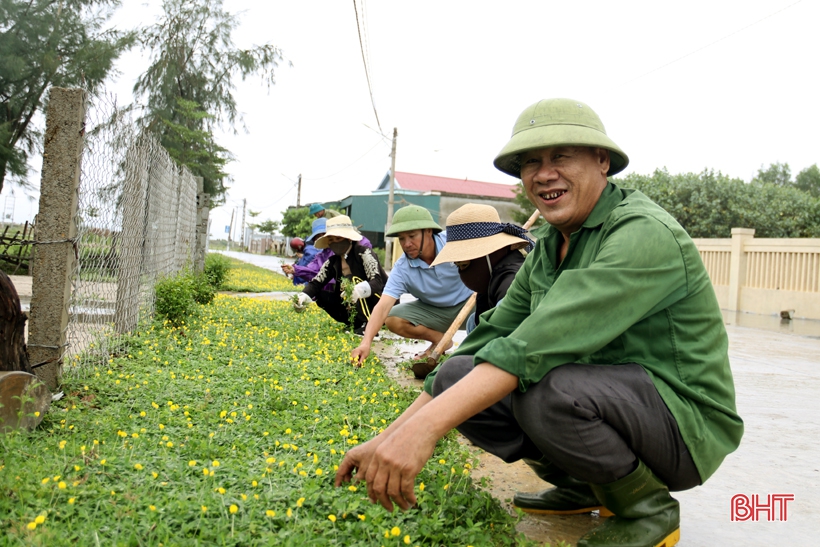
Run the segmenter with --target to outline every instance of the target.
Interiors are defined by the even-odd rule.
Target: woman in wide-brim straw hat
[[[352,325],[354,331],[361,331],[369,318],[370,311],[377,304],[387,279],[387,275],[376,256],[369,247],[362,245],[363,238],[348,216],[340,215],[327,220],[324,235],[316,240],[315,245],[318,249],[330,249],[334,253],[322,265],[315,277],[306,286],[297,298],[296,309],[303,309],[312,299],[332,317],[339,322]],[[346,301],[342,293],[342,279],[351,280],[355,285],[352,293]],[[332,280],[336,280],[332,290],[321,290]],[[355,309],[355,315],[351,321],[351,309]]]
[[[432,264],[452,262],[458,267],[461,280],[469,288],[477,293],[476,310],[468,321],[467,327],[468,333],[478,324],[480,315],[495,306],[503,298],[525,258],[525,251],[532,248],[532,241],[526,234],[526,230],[513,224],[499,222],[500,218],[495,208],[489,205],[467,204],[456,210],[448,216],[446,224],[447,242]]]

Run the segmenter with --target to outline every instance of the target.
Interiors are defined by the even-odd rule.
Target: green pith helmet
[[[584,103],[569,99],[546,99],[532,105],[523,111],[515,123],[511,138],[494,160],[494,164],[500,171],[519,178],[520,170],[519,155],[526,151],[558,146],[586,146],[602,148],[610,150],[610,168],[606,175],[611,176],[623,170],[628,164],[629,160],[627,156],[606,134],[605,129],[598,115]]]
[[[408,205],[398,210],[393,217],[391,226],[384,237],[395,237],[401,232],[426,229],[432,229],[434,233],[439,233],[443,229],[433,220],[429,211],[421,206],[413,205]]]

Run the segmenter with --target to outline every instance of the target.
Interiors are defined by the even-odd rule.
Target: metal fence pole
[[[86,93],[79,89],[55,88],[50,91],[45,133],[38,219],[35,240],[36,251],[32,263],[32,293],[28,348],[31,362],[37,375],[52,391],[59,385],[68,321],[68,310],[71,293],[71,279],[76,259],[76,247],[78,199],[86,108]]]

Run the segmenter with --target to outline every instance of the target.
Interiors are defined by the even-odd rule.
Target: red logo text
[[[756,494],[749,496],[742,494],[736,494],[731,499],[731,521],[758,521],[762,520],[769,521],[787,521],[788,517],[788,502],[795,499],[794,494],[770,494],[763,497]]]

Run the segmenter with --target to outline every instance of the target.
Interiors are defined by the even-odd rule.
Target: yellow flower
[[[425,485],[422,481],[419,486],[419,491],[424,491],[425,487]]]
[[[395,526],[390,530],[390,534],[395,537],[397,537],[400,535],[401,531],[399,527]]]
[[[244,494],[240,494],[240,496],[244,502],[245,501],[247,500],[247,495],[243,493]]]
[[[39,525],[44,523],[46,519],[45,515],[41,514],[36,517],[34,522]]]
[[[172,448],[174,446],[173,442],[170,442],[170,441],[166,443],[166,445],[168,448]]]
[[[275,511],[271,510],[266,510],[266,516],[272,518],[276,516],[276,515]]]
[[[71,497],[73,498],[69,498],[68,503],[73,505],[75,503],[75,499],[77,498]]]
[[[226,491],[223,487],[219,487],[217,490],[220,494],[224,495],[226,492]]]
[[[206,513],[208,509],[207,506],[202,505],[201,507],[201,511],[204,513],[205,511]]]
[[[137,470],[142,470],[143,468],[142,464],[141,464],[138,463],[134,465],[134,468]]]
[[[106,465],[106,459],[102,459],[101,461],[100,459],[100,465]]]
[[[409,535],[405,535],[403,539],[403,542],[406,544],[410,544],[411,542],[410,536]]]
[[[46,477],[41,480],[41,483],[44,484],[48,483],[50,481],[50,477]]]
[[[296,503],[297,507],[302,507],[303,503],[304,503],[305,499],[306,498],[302,497],[298,499]]]
[[[206,467],[207,468],[203,468],[203,474],[206,476],[208,476],[210,472],[208,468]]]
[[[229,508],[229,512],[232,514],[234,514],[238,512],[238,508],[237,505],[233,504],[231,504]]]
[[[156,472],[152,472],[152,475],[154,479],[158,478],[158,473]]]
[[[65,489],[67,486],[65,482],[64,481],[60,481],[58,484],[58,488],[61,489]]]
[[[335,523],[337,519],[335,515],[332,514],[328,516],[328,518],[330,521]]]
[[[253,486],[254,488],[258,486],[258,482],[255,480],[253,480],[251,484],[252,484],[252,488]]]
[[[292,510],[289,508],[288,507],[286,514],[287,517],[290,518],[292,517]]]
[[[156,506],[152,505],[149,505],[149,510],[152,511],[156,511]]]
[[[444,459],[440,459],[438,463],[443,465],[446,464],[446,460]]]
[[[196,460],[190,460],[188,463],[188,465],[192,467],[195,466],[196,466],[197,463]]]
[[[216,460],[213,460],[212,462],[212,466],[214,467],[218,467],[220,466],[220,462]]]
[[[357,491],[357,487],[353,485],[352,485],[348,487],[348,490],[352,492],[356,492]]]
[[[319,475],[319,476],[323,474],[323,470],[321,469],[316,469],[315,473],[317,474],[315,475]]]
[[[35,530],[37,526],[36,522],[29,522],[27,525],[27,529],[30,530]]]
[[[358,517],[361,521],[365,521],[366,519],[366,515],[362,514],[358,515]]]

